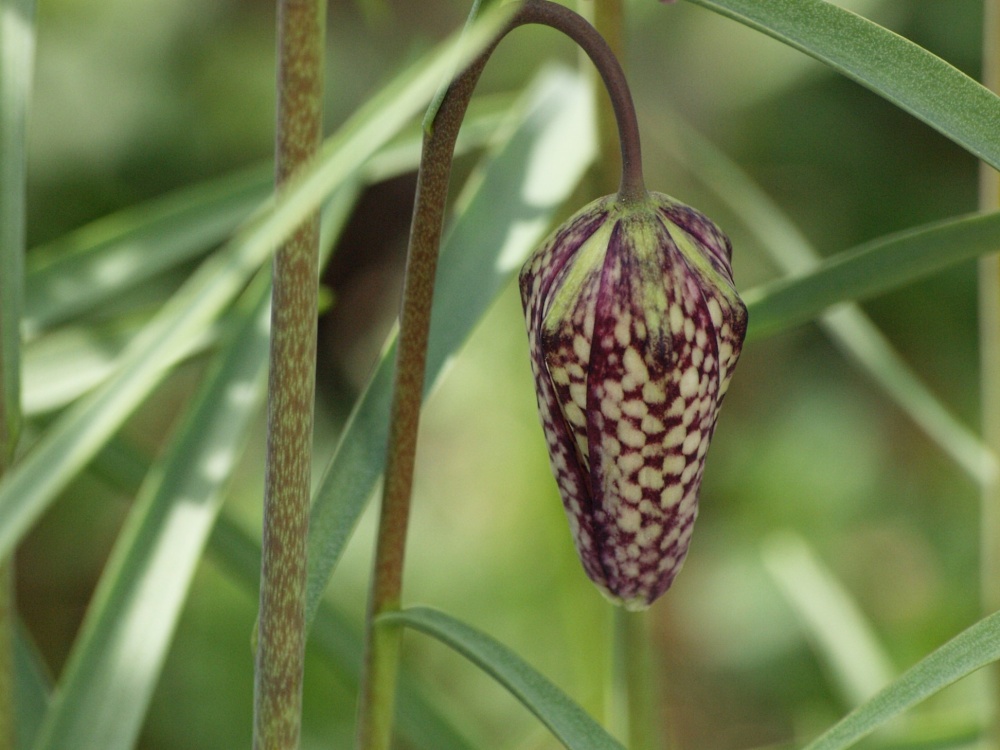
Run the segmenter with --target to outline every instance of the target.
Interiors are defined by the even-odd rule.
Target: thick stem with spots
[[[493,49],[511,29],[527,24],[543,24],[561,31],[578,43],[594,61],[611,96],[620,133],[623,170],[619,194],[623,201],[640,200],[645,196],[637,119],[622,69],[601,36],[582,18],[565,7],[543,0],[527,0],[490,46],[453,81],[437,108],[432,127],[428,127],[424,140],[405,275],[385,480],[368,613],[365,664],[359,707],[357,745],[362,750],[386,750],[390,747],[401,634],[397,626],[377,625],[378,615],[400,608],[403,566],[429,330],[435,274],[454,144],[473,89]]]
[[[305,623],[306,542],[308,525],[317,320],[319,219],[317,214],[300,226],[274,258],[261,587],[254,698],[254,749],[259,750],[291,750],[299,745],[304,664]],[[322,0],[280,0],[278,14],[278,107],[276,149],[276,182],[279,189],[296,169],[313,157],[320,145],[322,121],[322,78],[326,3]]]

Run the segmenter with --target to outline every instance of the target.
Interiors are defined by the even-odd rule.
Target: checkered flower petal
[[[747,314],[732,281],[730,242],[702,213],[655,192],[642,203],[626,203],[611,195],[590,204],[564,224],[527,260],[520,277],[539,412],[553,468],[584,570],[606,595],[630,609],[643,609],[668,589],[685,558],[698,506],[699,491],[708,445],[746,333]]]

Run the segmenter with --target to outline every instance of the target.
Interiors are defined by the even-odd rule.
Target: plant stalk
[[[0,0],[0,479],[13,463],[22,424],[20,331],[23,295],[24,257],[26,238],[26,148],[27,117],[34,55],[34,0]],[[13,552],[10,557],[0,561],[0,750],[14,750],[17,746],[16,677],[14,647],[17,619],[16,610],[15,562]]]
[[[401,306],[397,356],[384,485],[366,627],[366,652],[359,704],[357,739],[358,750],[388,750],[391,744],[401,633],[397,625],[378,625],[379,614],[400,609],[404,555],[410,509],[418,427],[424,387],[426,357],[434,284],[454,145],[465,112],[481,72],[497,44],[512,29],[525,24],[546,24],[568,35],[588,53],[600,71],[612,99],[620,132],[623,167],[620,194],[623,200],[638,200],[645,196],[637,122],[632,101],[621,67],[600,35],[575,12],[547,0],[527,0],[486,50],[455,78],[436,107],[433,123],[426,124],[410,237]]]
[[[310,495],[317,318],[319,213],[304,222],[277,252],[273,264],[273,283],[260,605],[255,670],[253,747],[257,750],[289,750],[299,747],[304,666],[305,620],[306,544]],[[279,190],[294,172],[316,154],[322,137],[322,92],[325,33],[325,2],[321,0],[278,0],[278,37],[276,185]]]
[[[617,606],[614,610],[614,649],[613,684],[615,696],[612,718],[616,733],[630,750],[661,750],[666,746],[662,739],[656,699],[659,693],[655,670],[656,657],[652,644],[650,629],[651,622],[650,611],[640,612],[630,612]]]
[[[596,173],[597,186],[600,193],[609,193],[615,189],[615,181],[621,173],[621,158],[617,147],[618,135],[614,112],[607,97],[597,96],[597,131],[600,157],[597,162]],[[624,59],[624,0],[587,0],[593,7],[593,24],[621,63]]]

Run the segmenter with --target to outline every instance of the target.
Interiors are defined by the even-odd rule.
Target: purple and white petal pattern
[[[698,506],[698,496],[708,444],[746,332],[747,312],[732,283],[730,242],[714,224],[696,210],[653,192],[643,204],[622,203],[613,195],[590,204],[564,224],[527,260],[520,277],[539,412],[553,468],[584,570],[606,595],[630,609],[643,609],[668,589],[685,558]]]

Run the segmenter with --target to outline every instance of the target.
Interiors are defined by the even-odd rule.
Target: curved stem
[[[358,716],[357,747],[366,750],[386,750],[390,747],[401,633],[397,625],[375,626],[379,614],[400,608],[404,556],[420,413],[422,401],[433,292],[453,152],[460,125],[481,72],[500,40],[516,26],[539,23],[560,30],[580,45],[594,61],[608,89],[621,135],[623,171],[619,195],[622,200],[640,200],[645,196],[637,120],[632,100],[622,69],[604,40],[587,22],[571,10],[546,0],[526,0],[485,51],[455,78],[438,104],[432,127],[426,128],[416,193],[402,297],[393,400],[391,408],[386,471],[366,626],[367,642]]]
[[[566,34],[584,50],[596,67],[608,91],[618,128],[622,163],[622,174],[618,197],[626,201],[642,200],[646,195],[642,169],[639,127],[631,94],[622,67],[604,38],[582,17],[564,7],[545,0],[528,0],[519,15],[531,15],[530,19],[521,21],[521,24],[536,23],[547,25]]]

